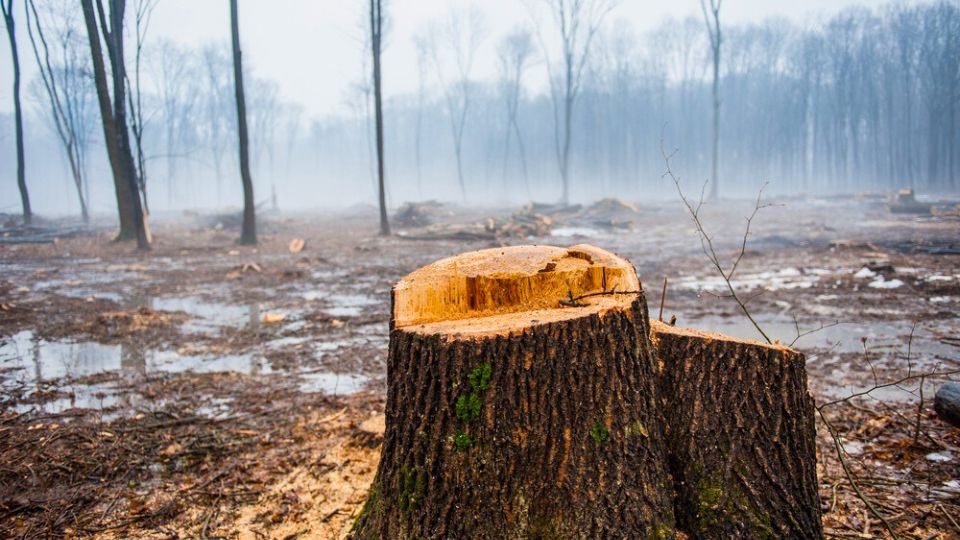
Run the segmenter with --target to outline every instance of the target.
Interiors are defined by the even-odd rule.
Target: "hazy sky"
[[[308,114],[319,115],[344,111],[350,84],[360,79],[363,31],[360,27],[368,2],[364,0],[284,0],[262,1],[240,0],[240,24],[244,57],[257,76],[273,79],[280,84],[282,98],[303,105]],[[488,32],[476,68],[477,77],[488,77],[495,73],[495,48],[499,37],[519,24],[530,23],[530,13],[524,0],[390,0],[388,7],[393,25],[384,56],[384,82],[386,96],[410,91],[417,86],[416,55],[412,40],[431,20],[443,18],[451,8],[475,5],[483,12]],[[196,45],[229,40],[229,13],[227,0],[159,0],[147,40],[165,37],[183,44]],[[801,23],[816,21],[851,5],[879,5],[878,0],[724,0],[722,20],[729,23],[757,22],[770,17],[785,17]],[[640,30],[650,28],[668,16],[700,15],[698,0],[623,0],[608,20],[624,19]],[[0,41],[0,112],[12,111],[12,69],[6,35]],[[36,72],[24,25],[21,1],[17,1],[21,64],[28,82]]]

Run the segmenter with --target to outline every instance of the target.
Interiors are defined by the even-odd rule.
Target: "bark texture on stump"
[[[352,534],[357,538],[663,538],[673,536],[673,517],[656,391],[657,372],[650,347],[647,308],[633,267],[626,261],[589,245],[566,249],[541,246],[524,246],[472,252],[434,263],[407,276],[394,288],[389,355],[385,438],[377,475]],[[570,298],[615,289],[628,294],[602,294],[570,302]]]
[[[653,320],[651,337],[659,360],[661,405],[664,412],[669,469],[674,481],[676,528],[695,538],[823,538],[816,471],[814,403],[808,393],[804,355],[792,349],[674,327]]]

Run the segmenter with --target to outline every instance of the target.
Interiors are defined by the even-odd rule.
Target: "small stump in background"
[[[468,253],[431,264],[403,278],[394,289],[389,354],[385,436],[379,469],[353,532],[357,538],[665,538],[673,535],[673,512],[656,392],[657,376],[650,346],[647,309],[634,268],[626,260],[585,244],[567,249],[544,246],[507,247]]]

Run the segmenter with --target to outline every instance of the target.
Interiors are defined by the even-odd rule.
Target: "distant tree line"
[[[127,132],[116,164],[139,190],[144,217],[157,198],[166,206],[236,200],[239,186],[236,74],[246,83],[250,184],[263,203],[272,192],[303,204],[308,192],[317,207],[337,203],[338,196],[352,200],[440,198],[500,202],[530,198],[584,200],[615,194],[636,199],[668,190],[662,181],[661,132],[668,146],[680,150],[673,164],[690,180],[721,179],[718,196],[741,196],[765,180],[778,192],[843,192],[913,187],[925,191],[957,191],[960,162],[960,8],[954,0],[848,9],[815,25],[802,27],[784,20],[720,26],[718,2],[702,2],[704,18],[668,19],[643,34],[616,17],[616,1],[539,2],[542,14],[492,40],[479,12],[454,12],[418,33],[416,70],[396,65],[382,37],[383,8],[377,0],[365,7],[368,44],[356,54],[365,75],[348,97],[343,115],[307,119],[301,106],[281,101],[277,83],[255,77],[246,64],[236,72],[229,42],[190,49],[146,32],[153,1],[136,0],[126,23],[132,45],[123,53],[122,33],[111,32],[112,12],[126,3],[118,0],[91,3],[94,25],[84,27],[84,12],[72,2],[28,0],[30,40],[21,46],[19,62],[37,61],[41,75],[24,84],[24,100],[49,124],[48,136],[62,148],[83,213],[90,204],[90,151],[105,141],[88,29],[101,33],[109,113],[126,115]],[[402,73],[418,78],[410,95],[387,94],[377,115],[380,78],[387,85]],[[479,78],[474,61],[485,48],[497,58],[498,76]],[[722,55],[714,54],[715,40],[704,21],[722,31]],[[129,67],[113,67],[110,49],[119,46]],[[718,169],[714,170],[714,110],[718,111]],[[3,0],[5,21],[14,3]]]

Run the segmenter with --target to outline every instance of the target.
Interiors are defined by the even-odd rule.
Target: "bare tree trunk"
[[[468,253],[424,267],[402,280],[393,290],[385,437],[378,472],[352,534],[357,538],[673,538],[671,488],[665,468],[661,418],[656,401],[656,370],[648,338],[649,317],[634,270],[628,262],[589,245],[566,249],[544,246],[519,246]],[[633,293],[594,297],[575,306],[561,307],[570,286],[576,296],[612,287]],[[450,302],[429,302],[436,297]]]
[[[81,143],[78,136],[78,127],[71,116],[66,113],[75,104],[70,101],[77,97],[71,94],[75,92],[67,79],[79,76],[64,66],[62,67],[63,75],[63,92],[58,91],[57,71],[53,67],[50,61],[50,53],[48,45],[36,6],[33,0],[28,0],[25,4],[28,35],[40,73],[43,84],[50,102],[51,112],[58,137],[63,145],[77,192],[83,221],[89,223],[89,214],[87,202],[90,198],[84,194],[84,185]],[[43,49],[42,57],[34,35],[34,28]]]
[[[32,212],[27,188],[25,180],[25,164],[22,109],[20,95],[20,87],[21,77],[19,59],[15,31],[15,23],[13,11],[13,0],[0,1],[1,6],[10,45],[14,74],[13,89],[15,120],[17,167],[17,181],[20,194],[24,224],[30,224],[32,220]]]
[[[373,76],[375,109],[376,143],[378,186],[378,196],[380,219],[380,235],[387,236],[391,235],[386,206],[386,200],[384,170],[384,136],[383,129],[381,64],[382,41],[382,24],[383,20],[381,0],[370,0],[371,47],[373,58]]]
[[[561,202],[564,206],[569,204],[569,160],[571,140],[571,133],[573,106],[573,97],[569,92],[565,98],[564,109],[564,128],[562,152],[560,165],[562,181],[562,193]]]
[[[97,15],[94,11],[93,0],[81,0],[91,53],[95,83],[104,133],[104,138],[112,171],[120,221],[120,232],[117,239],[122,240],[137,238],[139,249],[149,248],[142,219],[142,212],[138,212],[139,206],[137,183],[133,169],[133,162],[129,152],[129,146],[122,145],[126,124],[121,131],[110,104],[110,98],[97,21]],[[98,0],[99,13],[103,18],[103,10]],[[111,52],[111,63],[116,56]],[[122,156],[125,149],[127,154],[126,159]],[[109,44],[110,36],[104,36]],[[106,21],[101,22],[106,28]],[[118,74],[115,66],[114,75]]]
[[[139,191],[142,198],[143,211],[146,222],[149,214],[149,209],[147,193],[146,160],[143,149],[143,140],[145,119],[143,113],[141,82],[141,62],[144,42],[153,10],[158,0],[135,0],[135,36],[134,77],[132,81],[125,75],[125,82],[128,89],[128,101],[132,118],[131,129],[133,133],[136,153],[136,166]]]
[[[117,148],[123,175],[126,180],[130,210],[133,221],[133,233],[140,250],[149,250],[150,238],[140,197],[140,183],[132,152],[130,141],[126,107],[126,73],[123,36],[123,30],[126,5],[126,0],[109,0],[110,9],[109,23],[101,0],[97,0],[97,8],[104,39],[106,43],[111,66],[113,93],[113,120],[116,126]]]
[[[719,16],[722,0],[709,0],[709,8],[706,3],[708,0],[701,0],[701,6],[708,32],[712,57],[712,110],[713,114],[712,121],[712,157],[710,199],[715,201],[719,195],[719,153],[720,131],[720,69],[722,36]]]
[[[243,188],[244,204],[242,230],[240,244],[257,244],[254,192],[249,163],[249,148],[247,125],[239,35],[237,0],[230,0],[233,61],[238,128],[240,169]]]

